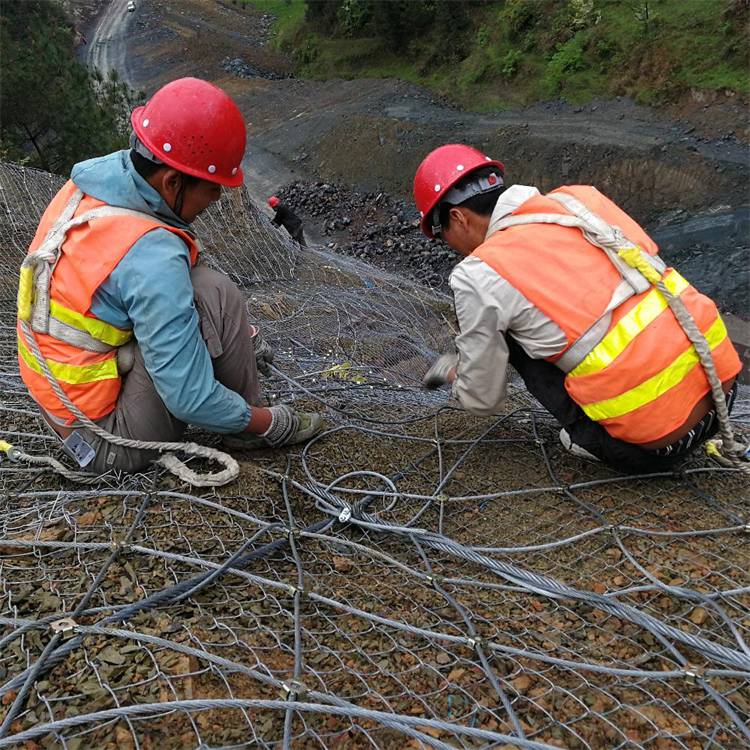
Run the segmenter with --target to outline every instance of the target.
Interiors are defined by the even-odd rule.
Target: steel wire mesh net
[[[490,418],[471,417],[452,406],[445,393],[424,393],[417,384],[430,359],[450,342],[451,307],[447,298],[356,262],[292,245],[241,195],[225,199],[201,224],[209,262],[230,274],[247,290],[249,311],[276,345],[281,374],[268,382],[269,396],[324,410],[331,427],[302,450],[244,454],[239,480],[219,490],[193,491],[156,469],[139,476],[106,475],[92,488],[81,488],[42,469],[4,460],[0,469],[0,747],[49,748],[593,748],[740,748],[748,745],[750,708],[748,485],[745,477],[696,457],[671,476],[625,477],[562,452],[553,422],[519,386],[513,386],[506,413]],[[0,252],[4,309],[11,313],[18,265],[43,208],[61,181],[41,173],[0,166]],[[33,454],[58,453],[56,440],[45,431],[18,377],[12,319],[0,335],[2,437]],[[739,432],[747,431],[748,400],[741,398],[734,413]]]

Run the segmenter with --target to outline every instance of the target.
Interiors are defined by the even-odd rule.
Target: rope
[[[82,484],[93,484],[99,481],[98,476],[82,472],[78,472],[71,470],[52,456],[38,456],[28,454],[4,440],[0,440],[0,452],[4,452],[10,461],[15,462],[23,461],[32,465],[47,465],[70,481]]]
[[[191,485],[201,487],[222,486],[236,479],[239,473],[239,465],[233,457],[219,450],[191,442],[172,442],[144,441],[116,436],[89,419],[68,397],[50,370],[40,350],[32,329],[27,321],[19,321],[22,330],[38,364],[55,394],[71,413],[92,432],[106,442],[123,447],[141,450],[152,450],[160,452],[179,451],[189,455],[216,461],[226,467],[222,471],[203,474],[198,474],[190,469],[172,453],[168,453],[155,461],[183,481]],[[56,469],[62,465],[51,457],[45,457],[41,460]],[[17,451],[17,457],[27,456]],[[69,475],[75,473],[65,470]]]
[[[154,461],[191,486],[203,487],[222,486],[234,480],[239,475],[239,466],[235,459],[222,451],[195,443],[143,441],[116,436],[91,420],[70,400],[49,368],[40,350],[30,321],[39,315],[39,303],[43,304],[44,324],[48,327],[50,270],[57,260],[61,246],[69,229],[99,216],[122,215],[144,215],[140,212],[107,206],[98,208],[73,217],[83,197],[83,192],[76,190],[38,249],[26,256],[22,264],[18,295],[18,321],[34,356],[45,377],[55,394],[78,421],[103,440],[114,445],[141,450],[168,451],[179,451],[188,455],[216,461],[225,467],[222,471],[202,474],[193,471],[173,453],[167,453]],[[7,448],[0,447],[13,460],[23,460],[29,463],[47,465],[72,481],[87,483],[95,482],[97,477],[89,478],[84,473],[71,471],[51,456],[31,456],[6,443]],[[36,285],[37,299],[33,299]]]
[[[709,443],[706,452],[716,458],[724,458],[719,462],[741,470],[746,473],[750,473],[750,466],[745,459],[745,448],[736,441],[731,423],[721,380],[718,375],[712,351],[705,337],[699,328],[683,300],[668,289],[661,274],[643,257],[643,251],[637,246],[618,249],[618,254],[628,265],[637,270],[653,285],[661,292],[678,322],[698,355],[702,367],[709,383],[718,421],[721,440]]]

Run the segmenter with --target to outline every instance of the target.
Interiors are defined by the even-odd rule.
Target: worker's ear
[[[172,168],[168,168],[164,172],[162,179],[162,183],[167,194],[172,200],[176,197],[182,186],[182,175],[179,171]]]
[[[449,226],[453,229],[464,232],[468,230],[469,218],[462,207],[452,207],[449,211]]]
[[[182,176],[179,171],[170,167],[166,167],[155,172],[148,180],[149,184],[156,190],[170,207],[174,206],[177,195],[182,185]]]

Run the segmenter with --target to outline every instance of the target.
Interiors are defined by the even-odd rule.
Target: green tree
[[[66,173],[76,161],[123,147],[127,142],[127,113],[134,104],[134,97],[128,87],[115,76],[105,78],[96,71],[91,73],[75,58],[74,31],[60,6],[50,0],[4,0],[0,6],[0,42],[2,73],[0,81],[0,151],[2,158],[40,167],[49,171]]]

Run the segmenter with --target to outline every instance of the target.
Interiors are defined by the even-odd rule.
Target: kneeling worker
[[[454,269],[450,278],[460,330],[456,340],[457,355],[442,355],[424,377],[428,388],[451,382],[454,395],[466,410],[479,415],[495,414],[506,396],[506,367],[509,362],[519,372],[529,390],[562,426],[560,440],[571,453],[599,458],[617,469],[632,472],[664,471],[717,432],[718,419],[706,370],[664,295],[655,285],[663,285],[684,307],[707,342],[716,372],[714,393],[731,409],[741,364],[714,303],[659,259],[657,245],[632,218],[592,186],[564,186],[542,196],[536,188],[520,185],[504,186],[504,166],[471,147],[452,143],[434,150],[423,160],[415,175],[414,194],[424,235],[441,238],[465,259]]]
[[[320,415],[294,412],[288,405],[263,408],[257,369],[268,371],[273,354],[248,321],[244,296],[228,278],[198,263],[200,245],[190,229],[191,222],[221,195],[222,186],[237,187],[244,181],[241,166],[246,140],[244,118],[235,104],[220,88],[199,79],[185,78],[168,83],[132,115],[132,148],[76,164],[70,178],[45,210],[22,271],[19,293],[18,350],[21,376],[44,417],[82,468],[99,473],[112,469],[139,471],[157,456],[155,452],[109,444],[76,421],[65,400],[113,435],[140,441],[178,441],[189,423],[224,435],[228,447],[279,446],[307,440],[321,429]],[[61,400],[40,363],[41,357],[65,397]]]

